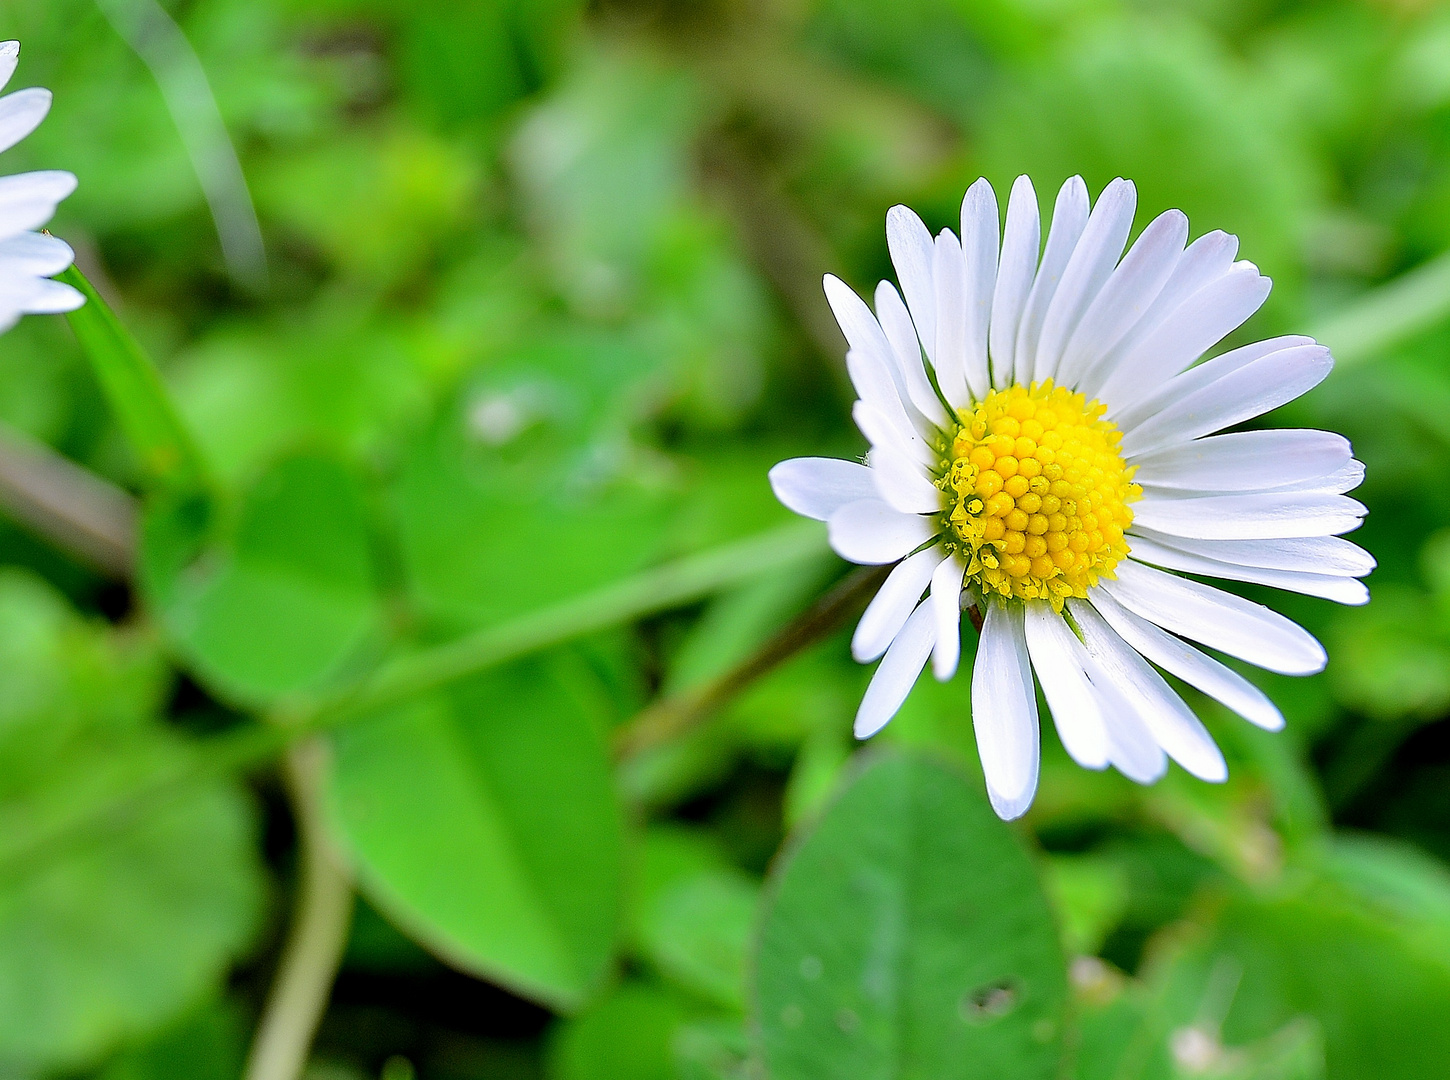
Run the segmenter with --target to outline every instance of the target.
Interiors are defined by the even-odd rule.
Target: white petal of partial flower
[[[878,446],[871,451],[870,466],[879,496],[894,508],[905,513],[922,514],[934,513],[942,509],[943,494],[925,475],[920,465],[888,446]]]
[[[895,562],[926,542],[936,533],[929,519],[913,514],[903,514],[878,498],[873,497],[851,503],[835,511],[827,521],[830,545],[842,557],[857,564],[880,565]]]
[[[961,209],[961,242],[965,271],[965,381],[971,396],[978,401],[985,398],[991,389],[988,361],[988,341],[998,263],[1000,234],[999,213],[995,192],[987,180],[982,177],[967,190]]]
[[[848,351],[846,359],[848,374],[862,401],[889,420],[905,439],[920,439],[922,431],[914,414],[902,400],[901,389],[893,378],[890,356],[854,349]]]
[[[1133,535],[1208,558],[1241,566],[1356,577],[1367,575],[1376,568],[1376,561],[1370,553],[1349,541],[1334,535],[1262,540],[1202,540],[1169,535],[1141,528],[1135,521],[1132,531]]]
[[[52,95],[50,91],[42,88],[28,88],[0,97],[0,152],[10,149],[27,136],[42,122],[51,107]]]
[[[0,89],[7,85],[17,66],[20,49],[20,43],[15,40],[0,42]]]
[[[1133,648],[1146,658],[1265,730],[1276,731],[1284,727],[1284,717],[1264,693],[1242,676],[1178,638],[1126,609],[1101,589],[1094,589],[1089,599],[1108,624]]]
[[[0,241],[0,267],[6,273],[16,273],[48,277],[62,271],[72,264],[75,255],[70,246],[56,237],[30,232],[24,232]]]
[[[876,659],[883,654],[916,608],[931,580],[934,570],[945,558],[940,548],[930,548],[918,552],[902,560],[891,572],[863,614],[852,639],[852,656],[859,662],[865,663]]]
[[[1065,347],[1083,315],[1113,272],[1128,237],[1136,207],[1136,188],[1130,181],[1118,177],[1104,189],[1096,203],[1045,315],[1034,366],[1037,379],[1056,377]]]
[[[949,404],[960,409],[970,403],[971,397],[966,380],[966,343],[967,327],[966,268],[960,244],[951,230],[942,230],[935,242],[934,278],[936,293],[936,347],[933,355],[938,386]]]
[[[988,603],[980,638],[971,686],[972,714],[979,754],[992,807],[1004,821],[1020,817],[1030,806],[1037,786],[1040,758],[1037,708],[1023,622],[1023,608],[1021,604]]]
[[[84,297],[71,286],[44,278],[28,277],[15,281],[0,282],[0,305],[17,308],[24,313],[38,314],[61,313],[75,310],[84,305]]]
[[[1146,336],[1102,381],[1086,389],[1121,408],[1143,398],[1198,360],[1206,351],[1253,315],[1268,297],[1272,284],[1252,263],[1241,262],[1188,299],[1152,333]]]
[[[1265,413],[1304,394],[1325,379],[1334,364],[1328,349],[1317,345],[1303,345],[1272,352],[1230,372],[1200,388],[1181,396],[1171,393],[1175,380],[1195,374],[1191,369],[1165,385],[1169,403],[1151,417],[1125,433],[1119,452],[1129,458],[1217,431]]]
[[[960,631],[961,595],[965,566],[957,557],[951,557],[942,561],[936,569],[931,580],[930,604],[936,624],[933,663],[934,675],[940,681],[946,681],[955,674],[960,657]]]
[[[1073,176],[1064,183],[1058,194],[1040,264],[1023,311],[1016,339],[1013,381],[1025,384],[1044,377],[1035,373],[1035,365],[1044,319],[1065,269],[1082,235],[1089,216],[1089,199],[1086,185],[1080,176]],[[1009,383],[1001,383],[998,388],[1005,388]]]
[[[1328,659],[1322,646],[1304,629],[1271,609],[1206,585],[1170,574],[1128,559],[1117,564],[1115,581],[1101,581],[1100,586],[1128,609],[1160,627],[1266,669],[1288,675],[1308,675],[1322,670]]]
[[[824,521],[841,508],[851,503],[876,496],[876,488],[871,472],[866,466],[847,460],[819,457],[802,457],[780,462],[769,471],[768,478],[777,499],[790,510],[803,516]]]
[[[907,207],[899,205],[888,210],[886,222],[888,249],[920,341],[929,359],[935,362],[936,321],[935,316],[936,292],[933,277],[935,246],[929,232],[918,216]]]
[[[1166,753],[1192,775],[1209,782],[1223,782],[1227,777],[1227,768],[1221,752],[1201,722],[1155,670],[1109,625],[1090,603],[1073,598],[1068,601],[1069,608],[1084,637],[1084,643],[1100,670],[1134,710]]]
[[[1098,695],[1086,672],[1089,659],[1082,645],[1061,615],[1045,603],[1026,603],[1024,607],[1025,637],[1030,657],[1063,745],[1074,761],[1086,768],[1102,769],[1109,763],[1109,741]]]
[[[58,203],[73,193],[77,186],[77,180],[73,173],[61,170],[41,170],[0,177],[0,206],[35,201],[47,201]]]
[[[1230,270],[1238,247],[1237,237],[1215,230],[1190,243],[1177,261],[1173,273],[1145,314],[1093,368],[1093,380],[1098,383],[1108,377],[1122,359],[1134,350],[1143,339],[1154,332],[1192,296],[1212,281]]]
[[[1270,539],[1340,534],[1357,528],[1367,511],[1362,503],[1342,495],[1311,492],[1270,492],[1194,497],[1146,494],[1132,506],[1135,523],[1162,533],[1202,539]]]
[[[997,278],[993,296],[989,336],[990,372],[993,385],[1007,385],[1012,381],[1017,337],[1024,307],[1033,283],[1040,249],[1040,217],[1035,190],[1029,178],[1023,174],[1014,182],[1009,199]]]
[[[1077,385],[1147,312],[1167,282],[1183,253],[1188,233],[1188,219],[1180,210],[1169,210],[1160,215],[1147,226],[1089,306],[1068,342],[1058,369],[1057,378],[1066,385]]]
[[[923,603],[916,608],[892,642],[871,680],[860,704],[854,723],[854,734],[860,740],[875,734],[892,719],[906,699],[930,656],[934,642],[935,624],[929,604]]]
[[[864,401],[859,400],[853,404],[852,415],[858,427],[873,447],[888,447],[918,463],[927,470],[940,464],[939,456],[899,416],[895,419]]]
[[[1167,569],[1237,581],[1254,583],[1321,598],[1356,607],[1369,601],[1369,591],[1363,583],[1350,576],[1268,569],[1227,563],[1187,552],[1138,536],[1131,540],[1131,554],[1134,559]]]
[[[1349,463],[1352,454],[1349,441],[1336,433],[1305,429],[1279,429],[1214,435],[1136,458],[1134,480],[1142,485],[1202,492],[1242,492],[1273,489],[1324,476]]]
[[[939,428],[947,428],[949,420],[948,414],[927,377],[915,328],[905,304],[896,289],[890,282],[882,281],[877,288],[875,296],[877,317],[892,347],[901,377],[911,403],[920,415]]]

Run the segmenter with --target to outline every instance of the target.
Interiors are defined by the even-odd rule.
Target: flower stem
[[[347,939],[353,905],[352,875],[327,837],[321,804],[327,757],[327,745],[316,737],[291,746],[282,763],[298,832],[299,881],[293,921],[248,1060],[244,1080],[297,1080],[306,1064],[315,1033],[327,1004]]]

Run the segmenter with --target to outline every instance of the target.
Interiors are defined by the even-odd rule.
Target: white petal
[[[926,375],[921,349],[911,317],[897,290],[890,282],[882,281],[877,288],[875,296],[877,317],[891,345],[903,383],[913,406],[924,418],[940,428],[948,426],[948,415]]]
[[[1220,751],[1201,722],[1155,670],[1107,624],[1091,604],[1074,598],[1069,600],[1069,608],[1084,637],[1084,643],[1103,674],[1148,728],[1162,749],[1192,775],[1210,782],[1221,782],[1227,778],[1227,767]]]
[[[1268,297],[1272,284],[1252,263],[1240,262],[1188,299],[1152,333],[1147,335],[1106,374],[1106,378],[1091,385],[1090,392],[1120,409],[1147,396],[1200,358],[1206,351],[1253,315]]]
[[[1179,374],[1146,398],[1126,407],[1109,406],[1109,412],[1117,425],[1126,432],[1154,416],[1180,398],[1197,391],[1265,356],[1299,346],[1311,346],[1316,344],[1312,338],[1298,335],[1287,335],[1248,344],[1215,357]]]
[[[899,418],[895,420],[866,402],[859,400],[853,404],[852,416],[858,427],[873,447],[888,447],[918,463],[928,470],[940,464],[939,455]]]
[[[7,85],[17,66],[20,48],[20,43],[15,40],[0,42],[0,89]]]
[[[973,398],[981,401],[991,390],[991,381],[988,371],[988,343],[999,252],[999,213],[995,193],[987,179],[981,178],[967,190],[961,209],[961,240],[965,269],[965,382]]]
[[[1146,494],[1132,506],[1135,524],[1164,533],[1202,539],[1268,539],[1338,534],[1356,529],[1367,511],[1362,503],[1342,495],[1307,492],[1271,492],[1193,497]]]
[[[1136,209],[1136,189],[1131,182],[1118,178],[1111,182],[1100,195],[1044,317],[1042,333],[1037,348],[1034,370],[1037,379],[1056,377],[1065,347],[1087,309],[1109,278],[1123,251]]]
[[[888,420],[907,439],[920,438],[921,430],[903,401],[890,366],[890,357],[873,352],[851,348],[846,357],[848,374],[861,399]]]
[[[62,271],[72,264],[75,255],[70,246],[56,237],[30,232],[23,232],[0,241],[0,267],[5,272],[16,272],[48,277]]]
[[[1357,577],[1363,576],[1375,569],[1376,561],[1369,552],[1338,536],[1323,536],[1261,540],[1202,540],[1169,535],[1141,529],[1136,521],[1131,532],[1181,550],[1219,561],[1243,566]]]
[[[1249,567],[1225,562],[1186,552],[1141,536],[1136,536],[1130,539],[1132,557],[1138,561],[1169,569],[1205,576],[1255,583],[1330,600],[1347,605],[1361,605],[1369,601],[1369,591],[1363,583],[1350,576]]]
[[[1025,637],[1022,604],[988,603],[977,653],[971,689],[973,725],[991,804],[1001,819],[1010,820],[1021,816],[1031,804],[1037,785],[1040,759],[1037,707]]]
[[[1328,659],[1322,646],[1305,630],[1271,609],[1206,585],[1164,572],[1128,559],[1117,564],[1115,581],[1101,581],[1100,586],[1128,609],[1167,630],[1266,669],[1288,675],[1307,675],[1322,670]]]
[[[1269,353],[1183,395],[1173,392],[1176,381],[1195,375],[1195,368],[1166,383],[1163,394],[1167,402],[1159,412],[1125,433],[1120,449],[1125,457],[1132,457],[1176,443],[1185,442],[1260,415],[1298,397],[1319,384],[1328,374],[1334,363],[1328,349],[1317,345],[1302,345]],[[1225,358],[1221,356],[1201,366],[1206,368]]]
[[[1089,660],[1082,645],[1061,615],[1053,611],[1050,605],[1040,602],[1024,604],[1025,637],[1031,660],[1064,747],[1077,764],[1092,769],[1103,769],[1109,762],[1109,740],[1097,694],[1086,672]]]
[[[1167,282],[1183,253],[1188,231],[1188,220],[1180,210],[1169,210],[1159,216],[1146,227],[1086,311],[1066,346],[1056,377],[1066,385],[1078,385],[1138,321],[1144,317]]]
[[[866,466],[847,460],[818,457],[803,457],[780,462],[769,471],[768,478],[777,499],[790,510],[803,516],[824,521],[840,508],[856,501],[875,497],[876,489],[871,472]]]
[[[1147,785],[1155,783],[1167,772],[1167,757],[1135,707],[1119,692],[1100,666],[1094,662],[1088,671],[1105,720],[1109,742],[1109,761],[1122,774],[1137,783]]]
[[[8,306],[13,303],[23,312],[34,314],[52,314],[73,311],[84,305],[84,296],[69,285],[43,278],[29,278],[19,282],[9,281],[0,286],[0,302]]]
[[[852,639],[852,656],[861,663],[870,662],[883,654],[918,604],[943,556],[939,547],[920,551],[901,561],[892,571],[864,612]]]
[[[1351,460],[1339,468],[1324,475],[1283,485],[1273,490],[1280,492],[1297,492],[1327,494],[1342,494],[1355,489],[1363,483],[1366,469],[1363,463],[1357,460]]]
[[[1058,194],[1041,261],[1023,312],[1015,343],[1014,382],[1028,383],[1042,377],[1035,373],[1035,362],[1044,319],[1065,268],[1081,237],[1089,216],[1089,200],[1086,186],[1080,176],[1074,176],[1065,182]]]
[[[960,630],[961,596],[965,565],[954,556],[940,562],[932,577],[930,601],[936,626],[935,633],[936,640],[933,655],[934,675],[940,681],[946,681],[955,674],[960,657]]]
[[[933,280],[935,249],[930,233],[917,215],[907,207],[899,205],[888,210],[886,222],[888,248],[919,339],[929,358],[934,362],[936,333],[935,306],[935,286]]]
[[[854,734],[859,739],[865,739],[876,733],[892,719],[910,692],[930,655],[934,641],[935,625],[929,605],[924,603],[918,606],[895,637],[873,676],[860,705],[854,723]]]
[[[938,386],[949,404],[960,409],[971,402],[966,380],[966,269],[959,241],[950,230],[943,230],[936,239],[934,268],[936,327],[936,347],[933,355]]]
[[[936,513],[942,509],[943,494],[926,476],[920,464],[888,446],[874,447],[870,456],[870,466],[878,495],[894,508],[905,513],[918,514]]]
[[[1350,442],[1339,434],[1307,429],[1279,429],[1214,435],[1136,458],[1136,483],[1199,492],[1268,490],[1323,476],[1345,465],[1351,458]]]
[[[1089,600],[1111,627],[1133,648],[1146,658],[1265,730],[1276,731],[1284,727],[1284,717],[1264,693],[1239,674],[1185,642],[1129,611],[1101,589],[1094,589]]]
[[[0,99],[0,152],[10,149],[33,131],[47,115],[52,103],[51,91],[41,88],[29,88],[12,93]]]
[[[932,524],[927,518],[897,511],[880,499],[873,497],[851,503],[835,511],[827,521],[830,545],[841,557],[858,564],[879,565],[897,561],[930,539],[936,533]]]
[[[1029,178],[1022,174],[1014,183],[1009,199],[997,278],[993,296],[989,340],[993,385],[1008,385],[1012,382],[1016,342],[1023,310],[1033,283],[1040,247],[1040,221],[1036,194]]]

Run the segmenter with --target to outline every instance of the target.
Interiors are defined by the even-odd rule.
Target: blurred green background
[[[7,516],[0,526],[0,1077],[235,1078],[277,968],[300,875],[296,817],[276,767],[216,768],[173,800],[133,805],[126,792],[298,696],[343,688],[377,664],[788,521],[764,480],[768,466],[792,454],[859,454],[840,339],[818,286],[826,270],[865,290],[888,273],[883,213],[903,201],[942,228],[971,180],[1031,174],[1046,205],[1067,175],[1137,181],[1140,224],[1176,205],[1200,231],[1231,230],[1276,289],[1241,337],[1321,330],[1341,369],[1273,422],[1343,430],[1368,468],[1361,542],[1380,560],[1366,609],[1271,596],[1330,646],[1328,672],[1307,681],[1255,675],[1289,716],[1288,731],[1269,736],[1194,699],[1231,760],[1231,781],[1212,788],[1175,771],[1153,789],[1073,767],[1048,728],[1038,801],[1021,827],[1070,961],[1069,1029],[1032,1028],[1064,1061],[1002,1076],[1379,1080],[1450,1076],[1450,323],[1450,282],[1432,271],[1404,321],[1362,299],[1450,249],[1450,5],[1400,0],[286,0],[0,0],[0,36],[24,42],[16,85],[52,88],[53,114],[3,167],[72,169],[81,185],[51,226],[155,358],[223,493],[206,507],[151,497],[140,551],[87,559]],[[672,701],[729,669],[843,573],[826,554],[793,561],[708,599],[572,642],[342,728],[332,739],[325,829],[356,870],[360,898],[307,1076],[636,1080],[752,1078],[746,959],[765,874],[791,826],[816,814],[854,750],[848,728],[865,681],[840,631],[745,690],[681,736],[609,761],[609,735],[661,695]],[[64,320],[30,317],[0,341],[0,435],[44,444],[133,493],[148,486]],[[881,742],[926,748],[974,769],[966,675],[943,687],[925,679]],[[958,1075],[920,1060],[896,1073],[862,1063],[860,1077]]]

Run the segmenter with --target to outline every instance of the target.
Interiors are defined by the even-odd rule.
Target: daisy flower
[[[871,737],[894,716],[929,659],[940,680],[952,678],[960,657],[960,612],[970,608],[981,631],[971,686],[974,729],[991,802],[1006,820],[1024,814],[1035,794],[1040,766],[1036,680],[1068,754],[1087,768],[1114,767],[1141,784],[1160,778],[1170,758],[1204,781],[1225,780],[1226,762],[1207,730],[1158,671],[1168,672],[1267,730],[1283,727],[1282,715],[1260,689],[1189,641],[1276,672],[1303,676],[1323,669],[1327,655],[1310,633],[1268,608],[1194,579],[1206,576],[1267,585],[1351,604],[1366,603],[1371,556],[1339,535],[1360,525],[1366,507],[1346,496],[1364,477],[1343,436],[1314,430],[1224,431],[1296,398],[1324,380],[1333,364],[1329,350],[1305,336],[1277,337],[1199,360],[1263,304],[1271,284],[1250,262],[1236,261],[1237,238],[1213,231],[1188,244],[1188,220],[1176,209],[1155,218],[1123,255],[1136,209],[1135,187],[1119,178],[1092,205],[1081,177],[1061,187],[1043,244],[1036,192],[1025,175],[1012,188],[1002,231],[994,189],[981,179],[965,193],[960,238],[947,229],[934,238],[913,211],[897,205],[887,215],[887,242],[902,290],[882,281],[872,310],[841,281],[827,275],[824,290],[849,345],[846,364],[858,395],[852,415],[871,446],[866,462],[802,457],[777,464],[769,476],[778,498],[793,511],[826,522],[835,552],[856,564],[896,564],[856,627],[851,650],[861,663],[881,659],[855,717],[856,736]]]
[[[75,175],[62,171],[39,171],[0,177],[0,333],[12,327],[23,314],[66,312],[80,307],[85,299],[68,285],[48,279],[71,265],[74,253],[62,240],[33,231],[50,221],[59,203],[76,189]],[[9,150],[33,131],[47,115],[53,97],[48,89],[28,88],[0,97],[0,151]],[[0,89],[8,83],[18,63],[20,45],[17,41],[0,42]]]

